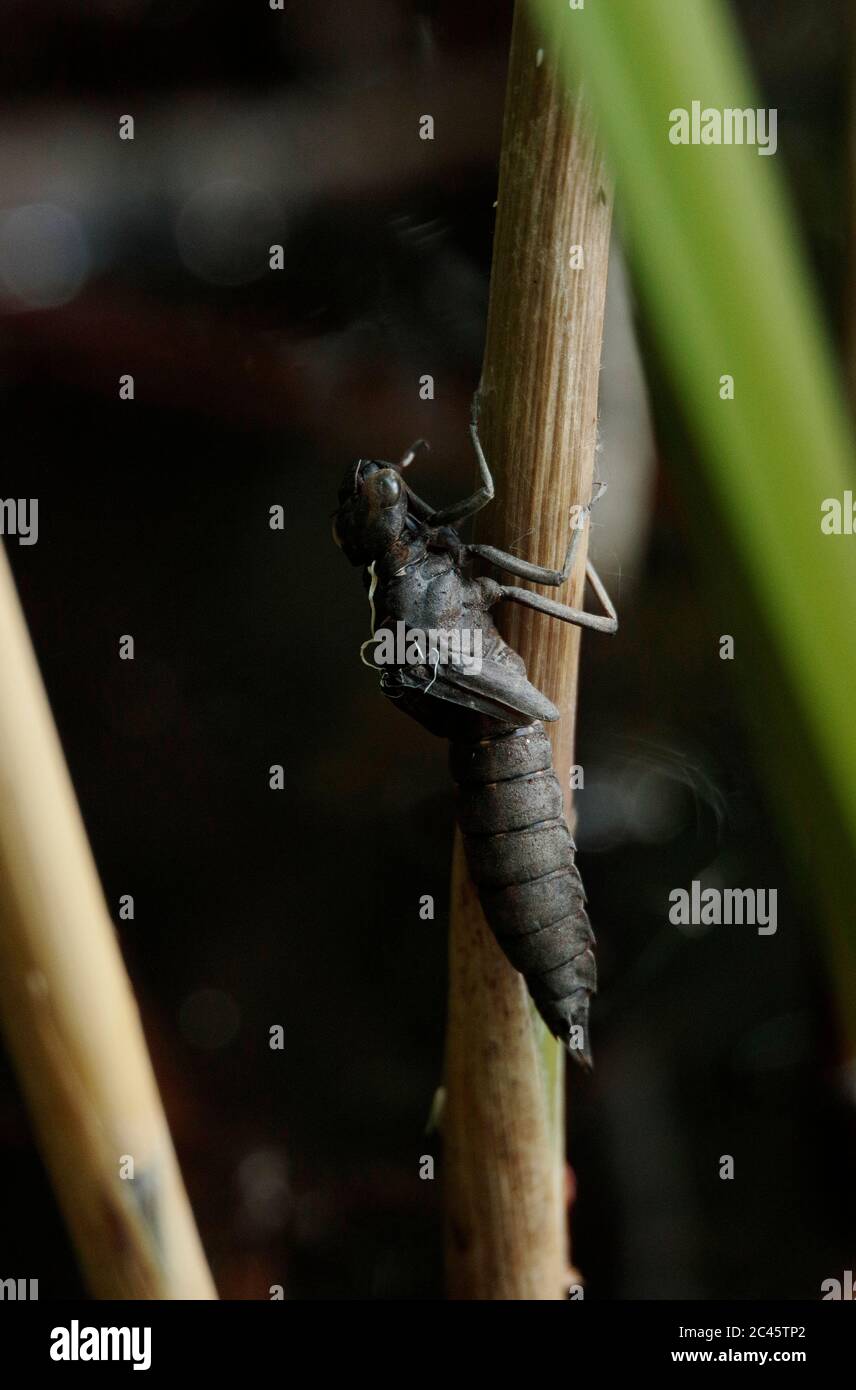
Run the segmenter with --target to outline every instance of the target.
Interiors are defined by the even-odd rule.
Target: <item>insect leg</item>
[[[414,460],[419,449],[423,447],[426,451],[430,451],[430,445],[426,439],[419,438],[408,448],[396,467],[400,470],[409,467]]]
[[[409,510],[422,521],[429,521],[436,515],[436,510],[434,506],[418,496],[407,483],[406,488],[408,496]]]
[[[479,467],[481,485],[471,496],[433,514],[430,521],[435,525],[454,525],[479,511],[494,498],[494,486],[492,476],[482,448],[478,432],[479,397],[477,392],[473,400],[472,416],[470,428],[471,437]]]
[[[606,616],[589,613],[527,590],[511,585],[499,585],[500,597],[527,606],[563,621],[611,634],[617,631],[618,625],[617,614],[601,580],[591,562],[587,560],[586,575]]]
[[[585,520],[589,515],[592,507],[606,489],[602,482],[586,507],[582,508],[573,527],[562,569],[558,570],[536,564],[489,545],[473,543],[466,546],[468,552],[509,573],[536,583],[558,587],[567,581],[573,569],[577,551]]]

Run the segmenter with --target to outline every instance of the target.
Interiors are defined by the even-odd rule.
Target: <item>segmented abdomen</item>
[[[538,722],[474,742],[454,741],[451,747],[451,770],[457,786],[457,813],[470,870],[488,922],[510,962],[523,975],[536,1006],[552,1033],[566,1043],[583,1066],[591,1066],[588,1030],[589,999],[596,987],[593,933],[586,913],[584,888],[574,862],[575,845],[564,818],[562,792],[553,768],[551,744],[542,724]]]

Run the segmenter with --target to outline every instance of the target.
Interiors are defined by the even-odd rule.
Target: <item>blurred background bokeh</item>
[[[432,441],[414,487],[441,502],[465,493],[472,475],[466,427],[484,336],[510,1],[346,0],[254,6],[186,0],[102,0],[80,8],[55,0],[7,1],[0,11],[0,389],[2,393],[1,497],[39,497],[39,544],[7,548],[142,1015],[195,1212],[222,1297],[265,1298],[272,1283],[294,1298],[441,1297],[441,1139],[425,1127],[442,1074],[451,800],[444,747],[390,708],[357,655],[369,620],[362,584],[331,543],[329,517],[349,459],[398,456],[417,435]],[[598,469],[610,489],[593,516],[593,552],[622,615],[619,637],[583,640],[577,840],[601,953],[593,1080],[572,1079],[568,1117],[574,1256],[592,1298],[813,1298],[856,1259],[856,1071],[837,1023],[833,991],[811,922],[812,902],[754,756],[731,663],[718,658],[731,615],[698,555],[668,451],[684,444],[650,406],[635,337],[633,291],[617,246],[610,275]],[[846,1],[750,0],[733,5],[767,105],[779,109],[779,151],[834,337],[845,338],[850,33]],[[37,1277],[43,1299],[84,1292],[7,1059],[0,1087],[0,1276]],[[668,922],[668,893],[698,878],[706,884],[778,889],[778,933],[768,938],[736,926],[683,931]],[[119,636],[135,636],[135,661],[118,660]],[[424,1153],[437,1156],[437,1180],[419,1179]],[[134,895],[135,920],[119,922],[119,897]],[[269,790],[268,768],[284,766],[286,790]],[[418,139],[422,113],[435,117],[435,140]],[[119,400],[121,375],[134,375],[134,401]],[[735,1156],[735,1181],[718,1176],[723,1154]],[[118,138],[124,114],[135,117],[134,141]],[[269,528],[272,505],[285,507],[284,531]],[[418,915],[424,893],[437,903],[433,922]],[[273,1024],[285,1028],[284,1050],[268,1047]],[[283,246],[283,269],[270,269],[270,245]],[[419,398],[423,375],[434,377],[434,399]]]

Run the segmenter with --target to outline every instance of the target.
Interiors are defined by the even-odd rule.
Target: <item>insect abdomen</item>
[[[475,742],[453,742],[450,767],[457,786],[457,813],[463,836],[468,864],[487,920],[511,964],[523,974],[535,1004],[553,1034],[565,1042],[584,1066],[591,1066],[588,1032],[589,999],[596,987],[593,934],[585,908],[585,895],[574,860],[575,846],[564,818],[562,791],[553,769],[551,744],[542,724],[538,722]]]

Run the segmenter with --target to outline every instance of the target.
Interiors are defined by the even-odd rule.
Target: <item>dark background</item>
[[[293,1298],[432,1298],[441,1295],[441,1141],[423,1132],[442,1069],[451,803],[443,746],[391,710],[357,656],[369,622],[361,581],[331,544],[329,516],[345,465],[356,456],[397,457],[416,435],[432,439],[417,489],[442,501],[464,493],[472,477],[465,429],[484,333],[510,5],[357,0],[285,5],[102,0],[84,7],[30,0],[0,11],[0,284],[1,496],[40,498],[39,544],[7,547],[144,1022],[195,1211],[222,1297],[264,1299],[275,1282]],[[622,612],[618,639],[584,639],[578,758],[587,780],[578,800],[580,859],[601,950],[593,1080],[573,1080],[569,1106],[574,1252],[591,1298],[818,1298],[821,1281],[853,1267],[856,1072],[840,1040],[807,894],[753,761],[730,664],[718,658],[719,635],[730,630],[696,558],[665,449],[634,500],[635,550],[610,549],[609,512],[599,517],[598,560]],[[844,4],[759,0],[736,8],[767,104],[779,108],[779,150],[834,332],[844,283],[848,39]],[[38,1277],[43,1299],[83,1292],[7,1061],[0,1086],[0,1276]],[[779,933],[767,939],[735,926],[688,935],[667,923],[668,893],[692,880],[778,889]],[[620,515],[624,459],[609,452],[607,430],[599,467]],[[419,1155],[437,1155],[438,1181],[419,1180]],[[136,920],[118,923],[118,898],[133,893]],[[118,141],[118,116],[135,115],[135,141]],[[416,138],[421,113],[435,115],[435,141]],[[135,375],[135,401],[117,399],[121,374]],[[135,661],[118,660],[119,636],[134,635]],[[720,1155],[735,1155],[735,1181],[719,1180]],[[285,531],[269,530],[268,508],[285,506]],[[272,242],[284,245],[285,270],[267,268]],[[435,376],[435,400],[419,401],[421,374]],[[285,767],[285,791],[267,787],[272,763]],[[436,920],[419,920],[419,898],[435,897]],[[269,1050],[271,1025],[285,1027],[285,1050]]]

